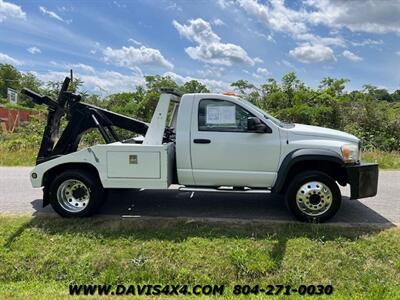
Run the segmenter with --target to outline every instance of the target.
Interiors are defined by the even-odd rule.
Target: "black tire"
[[[55,177],[53,181],[49,185],[49,197],[50,203],[54,210],[62,217],[88,217],[92,215],[96,212],[103,202],[106,194],[96,174],[92,174],[90,171],[77,169],[71,169],[64,171]],[[74,207],[71,203],[76,202],[77,211],[73,211]],[[74,193],[81,193],[76,196],[77,201],[75,201],[75,197]],[[71,193],[74,198],[68,198]]]
[[[341,194],[339,188],[334,179],[325,173],[317,171],[307,171],[297,175],[291,182],[288,187],[285,194],[285,201],[288,208],[298,220],[313,223],[323,222],[329,219],[335,215],[340,207],[341,203]],[[318,190],[313,190],[311,185],[305,185],[308,183],[313,183],[314,181],[315,187],[322,188],[317,184],[315,182],[321,183],[328,187],[331,193],[325,193],[319,194]],[[313,206],[317,210],[321,204],[321,212],[307,210],[309,206]],[[296,196],[299,191],[299,202],[296,201]],[[316,197],[313,199],[315,207],[309,198]],[[304,189],[310,187],[312,188],[306,190]],[[330,206],[326,203],[330,201]],[[301,210],[299,206],[304,207]],[[309,211],[306,214],[305,210]],[[315,196],[311,194],[316,194]]]

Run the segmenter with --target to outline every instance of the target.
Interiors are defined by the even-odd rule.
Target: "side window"
[[[235,132],[247,132],[247,121],[248,117],[252,116],[250,113],[238,105],[228,101],[222,100],[204,99],[200,100],[198,114],[198,131],[212,131]]]

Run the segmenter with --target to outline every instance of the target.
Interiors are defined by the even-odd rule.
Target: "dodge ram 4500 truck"
[[[43,187],[44,206],[50,203],[56,212],[65,217],[82,217],[92,215],[104,200],[108,188],[123,188],[166,189],[172,184],[179,184],[182,191],[254,193],[271,193],[283,195],[289,209],[301,221],[322,222],[335,215],[341,204],[342,198],[338,185],[350,184],[351,199],[356,199],[375,196],[377,192],[378,164],[364,164],[360,163],[361,147],[360,140],[354,136],[337,130],[299,124],[284,123],[249,102],[232,95],[201,93],[180,95],[173,90],[162,90],[150,124],[81,102],[80,96],[67,91],[70,80],[67,76],[56,101],[23,88],[23,93],[32,98],[35,103],[48,105],[47,122],[37,160],[37,164],[30,174],[33,187]],[[106,143],[78,150],[78,145],[83,134],[91,128],[98,128]],[[122,140],[117,133],[116,126],[133,132],[131,139]],[[60,120],[64,115],[68,121],[67,126],[59,136]]]

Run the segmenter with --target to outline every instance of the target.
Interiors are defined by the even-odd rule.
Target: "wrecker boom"
[[[26,88],[22,89],[22,93],[32,99],[34,103],[48,105],[48,111],[47,122],[38,154],[36,164],[38,164],[62,155],[68,154],[76,151],[83,134],[93,128],[97,128],[107,144],[121,140],[115,131],[112,126],[114,126],[131,131],[138,134],[145,135],[149,127],[147,123],[85,103],[80,102],[81,96],[68,91],[68,87],[71,81],[70,77],[66,77],[61,88],[57,101],[45,96],[40,95]],[[60,124],[62,116],[66,116],[68,123],[66,127],[61,134],[57,142],[55,141],[59,135]]]

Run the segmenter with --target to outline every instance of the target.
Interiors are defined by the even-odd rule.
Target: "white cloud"
[[[217,18],[218,19],[214,19],[212,22],[214,25],[219,26],[225,25],[225,24],[221,19]]]
[[[400,51],[397,51],[396,54],[400,56]]]
[[[270,73],[266,68],[262,68],[260,67],[258,68],[257,68],[256,72],[255,72],[251,74],[254,78],[259,79],[265,78],[266,76],[270,75]],[[249,74],[251,73],[246,70],[241,70],[247,74]]]
[[[273,42],[276,43],[276,42],[271,34],[267,35],[269,36],[266,36],[267,41]]]
[[[82,90],[97,93],[104,95],[125,91],[134,91],[138,85],[145,85],[144,75],[140,68],[134,68],[131,74],[123,74],[118,72],[105,70],[104,72],[87,65],[81,64],[77,64],[61,65],[56,63],[56,65],[66,69],[74,67],[74,77],[82,80],[83,82]],[[169,76],[179,84],[183,84],[191,80],[196,80],[206,85],[212,92],[223,92],[229,90],[230,83],[219,80],[198,78],[189,76],[183,76],[173,72],[169,71],[163,74],[163,76]],[[45,73],[32,72],[43,82],[52,81],[59,81],[65,77],[68,71],[55,71],[53,70]],[[210,70],[214,69],[222,72],[225,68],[221,67],[210,66]]]
[[[211,24],[200,18],[193,20],[189,20],[189,25],[183,25],[174,20],[172,25],[176,28],[180,35],[198,44],[196,47],[189,47],[185,49],[186,53],[193,59],[202,61],[210,64],[223,65],[229,66],[235,63],[243,63],[251,65],[255,64],[254,60],[248,56],[247,52],[241,47],[237,45],[229,43],[222,43],[220,37],[212,31]]]
[[[216,34],[213,31],[210,24],[204,20],[200,18],[196,19],[189,20],[189,25],[183,25],[175,20],[173,22],[173,26],[176,28],[180,35],[186,38],[191,41],[193,41],[199,44],[212,43],[220,43],[220,37]]]
[[[46,15],[57,20],[61,22],[64,22],[68,24],[72,22],[71,20],[66,20],[64,19],[54,12],[49,10],[46,8],[42,6],[40,6],[39,9],[42,13],[44,15]]]
[[[107,93],[112,93],[126,91],[134,91],[138,85],[142,85],[145,83],[143,77],[138,75],[134,73],[131,75],[125,75],[118,72],[112,71],[107,71],[103,72],[100,72],[95,75],[83,75],[79,76],[79,73],[77,76],[82,79],[86,87],[93,90],[98,91],[103,91]]]
[[[342,53],[343,57],[344,57],[349,60],[357,62],[357,61],[361,61],[362,59],[361,57],[348,50],[344,50]]]
[[[174,2],[164,8],[167,10],[174,10],[180,12],[184,11],[183,10],[180,6],[176,5],[178,4]]]
[[[194,47],[189,47],[185,49],[186,52],[192,59],[201,61],[212,64],[224,65],[229,66],[235,63],[246,63],[254,66],[254,61],[249,57],[244,49],[239,46],[232,44],[214,43],[212,44],[204,44]]]
[[[269,69],[258,67],[260,68],[257,68],[256,72],[261,75],[262,75],[266,76],[270,74],[271,73],[267,70]]]
[[[134,91],[138,85],[144,85],[144,80],[142,74],[132,73],[131,75],[127,75],[112,71],[98,71],[93,74],[88,74],[85,72],[75,72],[74,76],[84,81],[83,85],[82,90],[85,90],[105,95],[118,92],[127,91]],[[37,73],[33,72],[39,79],[45,82],[50,81],[58,81],[64,78],[67,72],[54,71],[50,71],[46,73]]]
[[[86,73],[90,73],[94,74],[95,73],[95,69],[94,68],[90,66],[85,64],[80,63],[78,64],[70,64],[66,66],[70,69],[77,70],[79,70]]]
[[[221,77],[223,74],[225,70],[225,68],[220,66],[212,65],[205,65],[205,68],[202,70],[198,70],[197,72],[200,76],[205,77]]]
[[[259,20],[265,24],[270,28],[276,31],[285,32],[290,34],[295,35],[307,32],[307,28],[304,22],[304,13],[300,11],[299,12],[291,9],[287,8],[283,0],[275,0],[265,5],[260,3],[256,0],[238,0],[239,5],[247,12],[251,14],[256,16]]]
[[[267,41],[275,43],[277,42],[275,41],[272,34],[268,34],[268,35],[265,34],[260,32],[253,29],[248,28],[248,31],[255,34],[256,35],[260,37],[265,38]]]
[[[74,11],[74,7],[70,6],[60,6],[62,7],[57,7],[57,10],[61,12],[72,12]]]
[[[296,69],[296,68],[293,64],[286,60],[282,60],[282,64],[289,68]]]
[[[50,64],[58,69],[68,70],[72,69],[74,72],[75,73],[76,72],[88,74],[92,74],[96,73],[95,69],[91,66],[81,63],[72,64],[72,63],[69,64],[56,62],[54,61],[50,61]]]
[[[6,64],[10,64],[16,66],[22,65],[23,63],[23,62],[12,57],[6,54],[2,53],[0,53],[0,63]]]
[[[218,93],[226,91],[230,89],[230,83],[219,80],[207,79],[196,78],[189,76],[184,76],[177,74],[173,72],[167,72],[163,75],[165,76],[169,76],[179,84],[184,84],[184,83],[192,80],[196,80],[204,84],[208,87],[211,92],[216,92]]]
[[[98,50],[101,50],[101,46],[99,42],[95,42],[94,44],[94,48],[89,51],[89,53],[93,55],[97,53]]]
[[[335,0],[303,0],[300,8],[296,10],[286,5],[290,1],[278,0],[272,0],[264,4],[261,3],[257,0],[237,0],[237,3],[247,12],[255,16],[273,30],[289,33],[293,36],[303,33],[309,32],[308,25],[317,25],[321,24],[331,28],[347,28],[352,31],[356,31],[374,33],[400,32],[400,6],[398,1],[383,1],[379,0],[359,1]]]
[[[225,9],[230,7],[234,5],[234,1],[232,0],[217,0],[217,4],[221,7],[219,8]]]
[[[126,8],[126,4],[119,3],[118,1],[113,1],[113,4],[119,8]]]
[[[334,53],[332,49],[326,46],[319,44],[315,45],[308,43],[306,43],[299,46],[292,50],[290,50],[289,55],[304,63],[318,63],[332,61],[336,60]]]
[[[360,41],[354,41],[350,43],[354,46],[365,46],[378,45],[382,45],[384,43],[383,40],[377,40],[369,39],[370,38]]]
[[[164,57],[158,49],[148,48],[144,46],[137,48],[131,46],[126,48],[125,46],[120,49],[113,49],[108,47],[103,50],[104,59],[107,63],[111,63],[115,64],[119,66],[124,66],[129,68],[133,68],[138,65],[145,64],[160,66],[164,67],[168,69],[173,69],[173,64],[166,59]]]
[[[312,33],[305,33],[303,34],[298,34],[295,38],[300,41],[304,41],[309,42],[313,44],[318,44],[326,46],[330,46],[330,45],[334,46],[345,47],[345,41],[342,37],[338,36],[334,37],[321,37]]]
[[[400,33],[400,6],[398,1],[383,1],[379,0],[359,1],[331,0],[306,0],[305,3],[313,9],[307,13],[307,21],[314,24],[323,24],[330,27],[339,28],[345,27],[352,31],[375,33],[381,33],[395,32]]]
[[[34,46],[29,48],[28,47],[27,51],[32,54],[41,53],[41,50],[38,48]]]
[[[4,21],[9,18],[24,19],[26,19],[26,13],[22,10],[21,6],[19,6],[15,4],[1,0],[0,1],[0,23]]]
[[[131,42],[136,45],[141,46],[142,44],[142,43],[134,39],[130,38],[129,37],[128,41]]]
[[[263,63],[264,62],[261,58],[257,57],[256,57],[253,59],[255,63]]]
[[[286,6],[284,0],[273,0],[264,4],[260,3],[256,0],[237,0],[237,3],[249,14],[255,17],[269,28],[274,31],[286,33],[294,39],[306,43],[304,42],[310,43],[318,47],[318,45],[327,46],[331,45],[345,47],[345,40],[339,36],[335,37],[321,37],[315,34],[311,33],[308,27],[309,17],[309,13],[303,9],[295,10]],[[268,40],[274,41],[270,34]],[[256,34],[260,36],[257,32]]]
[[[299,43],[308,44],[308,46],[301,46],[292,51],[292,55],[296,57],[300,57],[303,62],[321,61],[332,60],[334,57],[330,46],[346,47],[346,41],[339,35],[341,30],[344,28],[354,32],[363,32],[380,34],[393,32],[400,34],[400,5],[399,1],[384,1],[378,0],[358,1],[336,0],[303,0],[296,8],[292,5],[289,5],[290,1],[280,0],[272,0],[268,1],[256,0],[248,0],[224,1],[220,0],[220,8],[227,9],[234,5],[240,7],[247,13],[261,22],[271,30],[288,34],[288,35]],[[325,37],[312,33],[316,26],[321,25],[327,27],[333,36]],[[376,40],[368,39],[360,42],[351,42],[354,46],[377,45],[383,44],[383,40]]]

